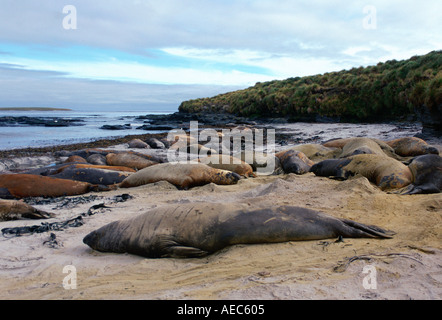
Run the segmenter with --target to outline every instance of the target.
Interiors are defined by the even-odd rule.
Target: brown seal
[[[207,165],[210,167],[218,169],[225,170],[237,173],[241,176],[248,177],[256,177],[256,175],[254,174],[252,166],[248,164],[240,159],[225,155],[218,154],[220,155],[213,155],[198,160],[199,162]]]
[[[402,138],[389,141],[386,142],[389,146],[393,148],[398,155],[406,157],[413,157],[426,154],[434,154],[439,155],[438,149],[430,145],[425,141],[419,138],[413,137],[405,137],[407,138]]]
[[[96,185],[103,185],[107,186],[117,184],[122,182],[126,178],[136,171],[130,168],[123,167],[101,166],[81,164],[72,164],[74,165],[65,166],[53,172],[50,176],[56,178],[72,180],[86,182]]]
[[[413,178],[410,169],[404,164],[399,161],[392,158],[380,155],[370,154],[363,154],[341,159],[325,160],[316,164],[311,168],[311,172],[318,176],[332,177],[340,179],[347,179],[358,174],[364,176],[370,181],[374,183],[382,190],[398,189],[410,185]]]
[[[301,144],[290,148],[290,149],[302,152],[312,161],[317,162],[324,160],[331,159],[338,157],[342,151],[340,148],[330,147],[326,147],[320,144]]]
[[[384,230],[376,226],[370,226],[349,220],[336,218],[317,211],[304,208],[288,206],[280,206],[260,207],[256,205],[241,203],[194,203],[190,204],[170,205],[150,210],[134,218],[126,220],[113,222],[89,234],[82,241],[93,249],[101,252],[128,253],[151,258],[164,258],[168,257],[179,258],[202,257],[232,245],[247,244],[278,243],[292,241],[316,240],[338,238],[391,238],[394,232]]]
[[[276,154],[276,156],[279,160],[282,168],[285,173],[294,173],[300,175],[304,174],[309,172],[311,167],[314,165],[314,162],[312,161],[302,152],[291,149],[283,151]]]
[[[442,157],[438,155],[434,154],[429,154],[416,157],[412,160],[408,166],[411,171],[413,175],[413,183],[408,186],[398,193],[405,194],[421,194],[440,193],[442,189]]]
[[[54,217],[54,214],[39,210],[29,205],[22,201],[10,200],[0,200],[0,221],[18,220],[31,219],[48,219]]]
[[[129,167],[134,169],[139,170],[158,164],[158,162],[153,161],[142,156],[137,154],[130,153],[129,151],[125,153],[110,153],[106,155],[106,160],[108,165],[113,166],[120,166]]]
[[[55,178],[38,175],[26,174],[4,174],[0,176],[0,198],[8,199],[34,197],[56,197],[80,195],[93,191],[105,191],[110,190],[108,187],[93,185],[89,183]]]
[[[129,149],[130,148],[139,149],[146,149],[151,147],[145,142],[140,139],[134,139],[128,142]]]
[[[197,186],[201,186],[206,184],[213,183],[220,185],[227,185],[236,184],[240,178],[238,174],[228,171],[212,168],[204,164],[198,163],[163,163],[143,169],[138,172],[133,174],[124,180],[120,185],[121,188],[129,188],[162,181],[167,181],[172,184],[181,189],[188,189]]]

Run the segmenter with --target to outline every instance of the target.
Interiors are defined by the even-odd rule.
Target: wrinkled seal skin
[[[414,137],[405,137],[407,138],[402,138],[389,141],[386,142],[389,146],[393,148],[398,155],[406,157],[413,157],[421,155],[430,154],[434,154],[439,155],[438,149],[430,145],[422,139]]]
[[[378,186],[382,190],[397,189],[402,188],[411,184],[413,178],[410,169],[405,165],[399,161],[388,157],[372,154],[362,154],[346,158],[333,160],[325,160],[311,167],[311,172],[318,176],[331,177],[345,180],[352,176],[359,174],[365,177],[370,181]]]
[[[80,195],[93,191],[106,191],[111,190],[105,186],[95,185],[84,182],[61,179],[37,175],[25,174],[4,174],[0,176],[0,198],[7,199],[35,197],[56,197]]]
[[[345,238],[391,238],[394,233],[375,226],[368,226],[353,221],[335,218],[313,210],[297,207],[284,206],[263,208],[240,203],[217,204],[205,203],[171,205],[151,210],[130,220],[116,221],[88,234],[82,241],[93,249],[101,252],[128,253],[150,258],[181,258],[202,257],[232,245],[249,244],[278,243],[292,241],[330,239],[341,236]]]
[[[54,214],[39,210],[21,201],[9,200],[0,200],[0,221],[18,220],[31,219],[48,219],[54,217]]]
[[[193,187],[205,185],[210,183],[214,183],[220,185],[230,185],[235,184],[242,178],[237,174],[233,172],[212,168],[204,164],[196,163],[165,163],[149,167],[131,175],[123,181],[120,185],[121,188],[127,188],[136,187],[147,184],[162,181],[167,181],[172,184],[181,189],[188,189]]]
[[[413,175],[413,183],[404,189],[398,193],[411,195],[414,194],[423,194],[440,193],[442,189],[442,157],[438,155],[432,154],[427,154],[429,155],[424,155],[414,158],[408,166],[411,171]]]
[[[315,163],[312,161],[302,152],[291,149],[275,154],[278,159],[279,157],[280,163],[282,168],[285,173],[294,173],[300,175],[304,174],[309,172],[311,168]]]

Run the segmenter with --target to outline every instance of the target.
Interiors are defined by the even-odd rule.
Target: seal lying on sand
[[[314,165],[314,162],[312,161],[302,152],[290,149],[276,154],[276,156],[279,160],[282,168],[285,173],[294,173],[300,175],[304,174],[309,172],[311,167]]]
[[[402,138],[389,141],[386,142],[389,146],[393,148],[398,155],[406,157],[413,156],[417,156],[427,154],[434,154],[439,155],[438,149],[430,145],[422,139],[414,137],[408,137],[406,138]]]
[[[54,214],[39,210],[21,201],[9,200],[0,200],[0,221],[18,220],[29,219],[48,219],[54,217]]]
[[[164,163],[149,167],[131,175],[123,181],[120,185],[121,188],[129,188],[162,181],[167,181],[172,184],[181,189],[188,189],[197,186],[201,186],[206,184],[213,183],[220,185],[227,185],[236,184],[240,180],[240,176],[233,172],[212,168],[204,164],[196,163]]]
[[[413,175],[413,183],[408,186],[398,193],[405,194],[421,194],[440,193],[442,189],[442,157],[434,154],[427,154],[429,155],[424,155],[414,158],[408,166],[411,171]]]
[[[342,179],[347,179],[352,176],[359,174],[365,177],[370,181],[374,183],[382,190],[395,189],[402,188],[411,184],[413,178],[410,169],[405,165],[399,161],[389,157],[372,154],[362,154],[342,159],[326,160],[312,166],[311,170],[316,176],[332,177]]]
[[[229,246],[239,244],[251,244],[274,243],[293,241],[328,239],[340,237],[363,238],[391,238],[394,233],[387,231],[375,226],[368,226],[353,221],[335,218],[319,212],[304,208],[287,206],[262,208],[241,203],[195,203],[182,205],[171,205],[154,209],[132,219],[114,222],[88,234],[82,241],[95,250],[103,252],[128,253],[153,258],[174,257],[178,258],[201,257],[215,252]]]
[[[225,170],[237,173],[241,176],[248,177],[255,177],[252,166],[248,164],[240,159],[225,155],[217,154],[219,155],[213,155],[197,160],[201,163],[206,164],[210,167],[218,169]]]
[[[318,144],[304,144],[300,145],[297,145],[293,147],[289,148],[303,153],[311,160],[315,162],[318,162],[323,160],[336,158],[342,152],[341,149],[337,148],[331,148]]]
[[[60,169],[50,176],[56,178],[72,180],[86,182],[93,184],[100,185],[111,185],[115,184],[120,183],[134,172],[136,171],[128,167],[124,172],[121,167],[116,167],[117,169],[113,171],[112,167],[103,166],[85,165],[70,165]]]
[[[102,185],[94,185],[89,183],[55,178],[37,175],[25,174],[4,174],[0,176],[0,198],[7,199],[35,197],[55,197],[81,195],[93,191],[107,191],[112,189]]]
[[[337,148],[342,150],[340,154],[337,155],[337,158],[343,158],[355,155],[362,154],[375,154],[384,156],[388,156],[398,160],[403,160],[400,156],[396,154],[393,148],[383,141],[378,139],[357,137],[355,138],[350,138],[330,140],[322,145],[329,148]]]
[[[106,160],[108,165],[113,166],[122,166],[129,167],[134,169],[139,170],[158,164],[157,162],[150,160],[139,155],[127,152],[128,153],[110,153],[106,155]]]

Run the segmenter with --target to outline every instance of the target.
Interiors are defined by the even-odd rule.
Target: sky
[[[442,0],[386,0],[348,1],[326,0],[321,1],[267,0],[78,0],[0,0],[0,107],[59,107],[79,110],[176,111],[180,103],[185,100],[211,96],[252,86],[259,82],[326,73],[355,67],[372,65],[394,59],[400,60],[442,49]]]

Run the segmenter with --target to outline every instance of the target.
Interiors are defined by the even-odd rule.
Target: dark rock
[[[132,129],[132,128],[130,124],[126,124],[122,125],[104,125],[99,129],[106,130],[127,130]]]

